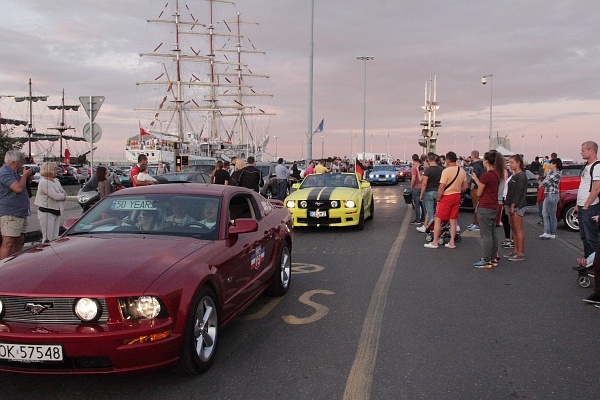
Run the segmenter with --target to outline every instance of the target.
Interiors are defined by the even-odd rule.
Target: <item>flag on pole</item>
[[[315,131],[314,130],[313,135],[317,133],[319,133],[323,131],[324,127],[324,119],[322,119],[322,120]]]

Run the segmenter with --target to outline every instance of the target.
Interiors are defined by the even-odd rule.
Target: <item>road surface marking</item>
[[[383,316],[386,303],[387,295],[400,252],[408,230],[412,212],[407,212],[398,235],[390,251],[373,292],[363,325],[356,354],[347,382],[344,393],[344,400],[352,400],[369,399],[373,372],[375,366]]]
[[[319,320],[329,313],[329,308],[325,306],[315,302],[309,299],[314,295],[319,294],[332,295],[336,293],[328,290],[312,290],[307,292],[306,292],[299,297],[299,301],[314,308],[316,312],[309,316],[310,317],[301,318],[291,315],[282,316],[282,318],[286,323],[294,325],[305,324],[315,322]]]

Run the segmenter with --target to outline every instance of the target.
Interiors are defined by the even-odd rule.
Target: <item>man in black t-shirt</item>
[[[247,166],[243,168],[238,181],[238,186],[246,187],[253,190],[258,193],[261,176],[260,170],[255,167],[255,159],[253,156],[249,156],[247,160]]]
[[[425,232],[429,224],[434,220],[435,210],[437,202],[438,190],[443,169],[442,167],[438,165],[436,161],[438,158],[436,154],[430,151],[427,156],[429,165],[425,170],[423,175],[421,191],[420,192],[420,198],[424,205],[425,209],[425,215],[424,224],[416,228],[418,232]]]
[[[471,170],[477,176],[478,180],[485,171],[485,169],[483,165],[483,161],[479,157],[479,153],[476,149],[471,152]],[[479,198],[477,195],[477,190],[478,186],[473,178],[471,181],[470,194],[475,211],[479,202]],[[479,223],[478,219],[477,212],[473,212],[473,223],[466,229],[473,231],[479,231]]]

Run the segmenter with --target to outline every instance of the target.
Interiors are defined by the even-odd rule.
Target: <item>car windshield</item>
[[[301,185],[301,189],[305,188],[318,187],[341,187],[358,188],[358,182],[355,174],[312,174],[305,178]]]
[[[393,167],[390,165],[376,165],[378,166],[374,166],[373,171],[388,171],[393,170]]]
[[[88,212],[68,231],[66,235],[85,234],[126,233],[196,237],[201,239],[212,240],[217,239],[219,226],[220,204],[220,198],[208,196],[168,194],[135,195],[106,197]]]

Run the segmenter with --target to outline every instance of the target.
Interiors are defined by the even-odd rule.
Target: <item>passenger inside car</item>
[[[171,210],[172,214],[166,217],[165,221],[171,223],[176,226],[183,226],[198,221],[191,214],[184,200],[176,197],[171,202]]]
[[[218,203],[215,201],[207,201],[203,206],[202,212],[203,214],[203,219],[200,220],[199,223],[211,229],[215,227],[217,222],[218,210]]]

